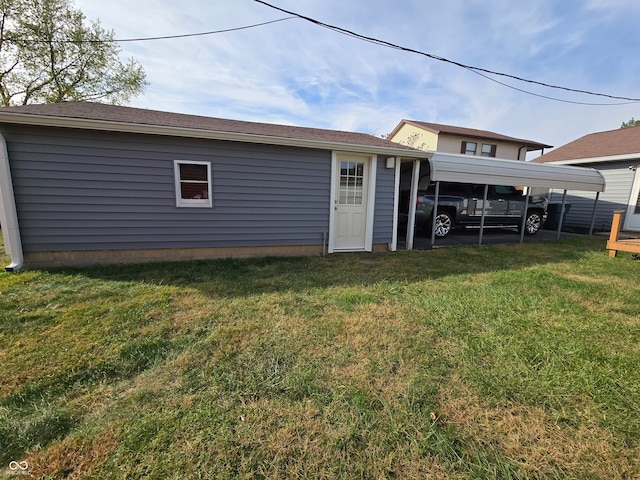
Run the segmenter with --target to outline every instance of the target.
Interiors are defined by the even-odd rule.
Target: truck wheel
[[[541,229],[542,225],[542,217],[540,213],[536,211],[529,211],[526,218],[525,225],[525,235],[533,235],[537,233]]]
[[[450,232],[452,228],[453,224],[453,220],[449,213],[442,211],[437,214],[435,221],[435,236],[439,238],[443,238],[447,236]]]

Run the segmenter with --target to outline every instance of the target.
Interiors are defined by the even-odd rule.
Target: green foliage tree
[[[0,0],[0,105],[4,106],[71,101],[94,101],[118,104],[127,103],[132,97],[141,94],[147,84],[144,68],[132,58],[125,63],[119,60],[121,49],[114,39],[114,32],[103,29],[99,21],[87,23],[84,14],[73,6],[72,0]]]
[[[632,117],[628,122],[624,122],[621,124],[621,128],[627,128],[636,126],[640,126],[640,119],[637,120]]]

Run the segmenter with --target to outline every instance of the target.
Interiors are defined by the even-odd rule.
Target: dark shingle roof
[[[553,162],[581,159],[608,157],[640,153],[640,126],[588,134],[582,137],[541,156],[533,160],[538,163]]]
[[[13,114],[62,119],[73,119],[121,124],[126,132],[126,125],[157,127],[166,127],[197,132],[216,132],[252,136],[258,140],[264,138],[264,143],[270,143],[274,139],[287,139],[314,142],[350,145],[387,149],[403,150],[416,153],[416,149],[405,147],[370,134],[283,125],[242,121],[175,113],[87,102],[69,102],[63,103],[6,107],[0,107],[0,122],[5,121],[2,114]]]
[[[527,145],[528,150],[540,150],[546,148],[551,148],[552,146],[529,140],[512,137],[488,131],[470,128],[447,125],[435,123],[410,120],[404,120],[398,125],[397,129],[404,123],[406,123],[420,128],[425,129],[437,134],[441,133],[455,135],[473,138],[511,142]]]

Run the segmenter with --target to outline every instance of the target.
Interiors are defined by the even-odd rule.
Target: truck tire
[[[449,213],[445,211],[439,211],[436,217],[435,222],[435,236],[438,238],[443,238],[447,236],[450,232],[453,226],[453,219]]]
[[[525,222],[525,235],[533,235],[537,233],[542,227],[542,215],[537,211],[528,211]]]

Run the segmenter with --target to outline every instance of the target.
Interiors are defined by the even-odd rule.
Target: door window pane
[[[364,170],[364,162],[349,162],[341,161],[340,182],[340,186],[338,199],[339,205],[363,205]]]

